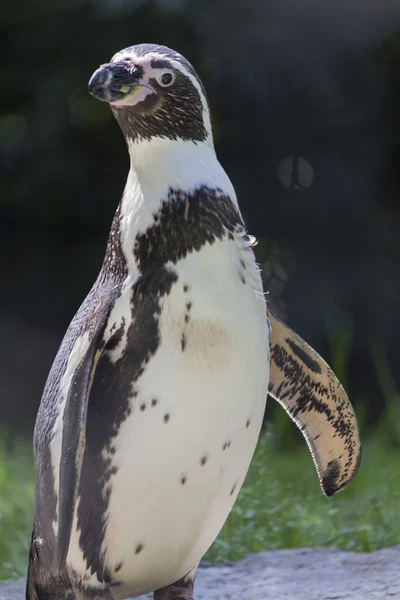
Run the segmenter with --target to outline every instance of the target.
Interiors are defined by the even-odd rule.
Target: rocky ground
[[[196,586],[196,600],[382,600],[400,598],[400,546],[369,553],[351,553],[328,549],[305,549],[268,552],[248,556],[245,560],[230,566],[203,567],[199,569]],[[0,586],[0,600],[24,600],[24,580]]]

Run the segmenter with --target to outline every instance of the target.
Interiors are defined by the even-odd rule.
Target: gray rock
[[[400,546],[369,553],[352,553],[323,548],[315,549],[284,550],[250,555],[245,559],[231,566],[218,566],[199,569],[196,585],[196,600],[389,600],[393,598],[400,598]],[[24,600],[24,583],[22,579],[14,583],[0,585],[0,600]]]

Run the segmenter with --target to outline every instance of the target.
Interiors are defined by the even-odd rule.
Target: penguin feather
[[[61,573],[65,565],[68,551],[74,515],[82,461],[85,448],[85,437],[87,410],[91,386],[98,361],[104,347],[103,335],[114,300],[114,296],[109,296],[97,309],[96,313],[92,315],[92,339],[73,376],[70,384],[64,411],[60,468],[58,514],[58,532],[54,562],[55,572]]]
[[[310,449],[323,492],[328,496],[335,494],[349,485],[357,473],[361,459],[361,446],[355,413],[346,393],[336,376],[324,360],[305,342],[285,324],[269,311],[268,315],[272,331],[270,343],[271,354],[269,394],[280,403],[300,429]]]

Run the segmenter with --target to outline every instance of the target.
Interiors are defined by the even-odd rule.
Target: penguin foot
[[[187,597],[189,596],[178,596],[180,597],[174,596],[167,596],[168,600],[194,600],[193,596]],[[158,597],[154,596],[154,599],[156,600],[156,599],[158,600]]]
[[[171,584],[173,585],[161,589],[154,592],[154,600],[194,600],[192,593],[193,587],[191,591],[176,587],[176,584]]]
[[[194,583],[196,572],[197,566],[190,571],[187,575],[176,582],[164,588],[154,591],[154,600],[194,600],[193,593]]]

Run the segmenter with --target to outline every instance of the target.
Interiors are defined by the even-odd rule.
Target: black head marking
[[[185,141],[204,142],[209,134],[204,119],[204,104],[209,111],[205,90],[192,65],[180,54],[166,47],[152,44],[142,44],[127,48],[116,54],[108,65],[104,65],[106,85],[112,88],[117,101],[122,100],[119,89],[128,89],[132,82],[132,76],[137,77],[143,59],[149,54],[151,69],[169,69],[173,74],[173,83],[165,87],[144,68],[143,82],[154,90],[148,94],[141,100],[131,105],[111,103],[111,108],[126,138],[132,141],[149,140],[154,137],[161,137],[173,140],[181,139]],[[114,87],[114,73],[119,83]],[[108,83],[110,76],[113,79]]]
[[[159,92],[162,96],[162,102],[155,104],[153,95],[147,96],[140,107],[140,112],[128,106],[112,106],[112,110],[123,132],[126,139],[134,141],[149,140],[155,137],[161,137],[173,140],[181,139],[185,141],[203,142],[207,140],[208,133],[203,120],[203,108],[199,92],[185,75],[179,72],[175,76],[175,81],[174,85]]]

